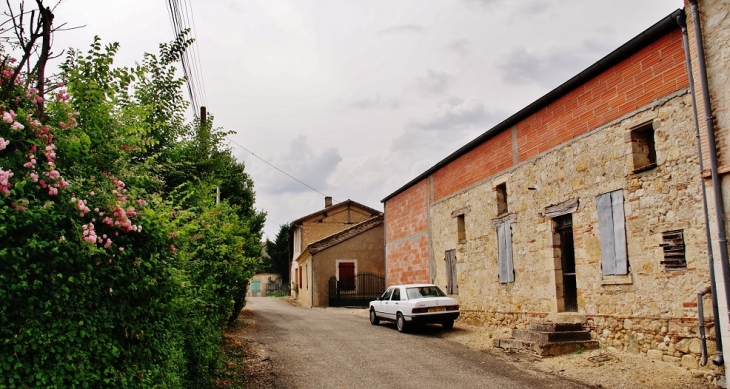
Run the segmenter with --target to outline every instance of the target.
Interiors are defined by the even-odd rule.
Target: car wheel
[[[455,321],[452,320],[442,323],[443,328],[448,330],[449,329],[453,328],[454,322]]]
[[[375,312],[374,309],[371,308],[369,314],[370,323],[373,325],[378,325],[380,321]]]
[[[407,331],[407,325],[405,319],[401,313],[397,313],[396,324],[397,330],[402,333]]]

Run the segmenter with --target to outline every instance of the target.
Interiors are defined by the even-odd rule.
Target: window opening
[[[497,211],[497,215],[501,215],[508,212],[507,199],[507,192],[506,183],[496,185],[495,192],[496,190]]]
[[[649,125],[631,131],[631,141],[633,165],[634,172],[639,172],[651,169],[657,167],[654,131],[653,126]]]
[[[659,245],[663,248],[664,256],[664,260],[659,263],[666,265],[665,266],[665,270],[682,269],[687,268],[687,264],[685,254],[685,246],[683,236],[683,230],[675,230],[673,231],[666,231],[662,233],[662,244]]]
[[[498,277],[500,283],[510,283],[515,281],[515,276],[512,252],[512,239],[511,223],[507,222],[504,222],[497,227],[498,249],[498,271],[499,269]]]
[[[458,243],[463,243],[466,241],[465,220],[465,216],[466,215],[462,214],[456,217],[457,221],[457,225]]]
[[[400,289],[396,288],[395,290],[394,288],[391,299],[393,301],[397,301],[401,300],[400,293]]]

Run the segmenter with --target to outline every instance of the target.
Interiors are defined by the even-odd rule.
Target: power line
[[[229,141],[268,165],[282,173],[301,184],[314,191],[324,196],[328,196],[300,180],[290,174],[279,168],[267,161],[255,154],[241,145],[229,138],[225,138]]]

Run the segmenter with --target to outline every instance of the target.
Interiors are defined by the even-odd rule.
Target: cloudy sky
[[[382,211],[380,200],[494,125],[524,107],[682,6],[682,0],[179,0],[190,5],[205,92],[205,105],[215,117],[215,125],[238,133],[230,138],[247,150],[231,144],[256,184],[257,207],[269,213],[265,234],[273,239],[280,225],[324,207],[323,192],[337,202],[351,199]],[[173,39],[165,0],[63,0],[56,11],[56,23],[68,22],[69,26],[86,25],[80,29],[57,34],[54,45],[57,52],[66,47],[87,48],[96,34],[105,42],[121,43],[117,64],[127,66],[141,60],[144,52],[156,53],[158,44]],[[279,172],[261,159],[299,179],[315,191]]]

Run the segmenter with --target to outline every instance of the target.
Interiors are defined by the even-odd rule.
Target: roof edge
[[[381,200],[382,204],[408,189],[429,176],[436,171],[452,162],[496,135],[525,119],[539,109],[558,99],[579,86],[633,54],[679,27],[675,19],[684,14],[683,9],[677,9],[644,31],[584,70],[514,114],[457,150],[412,180]]]

